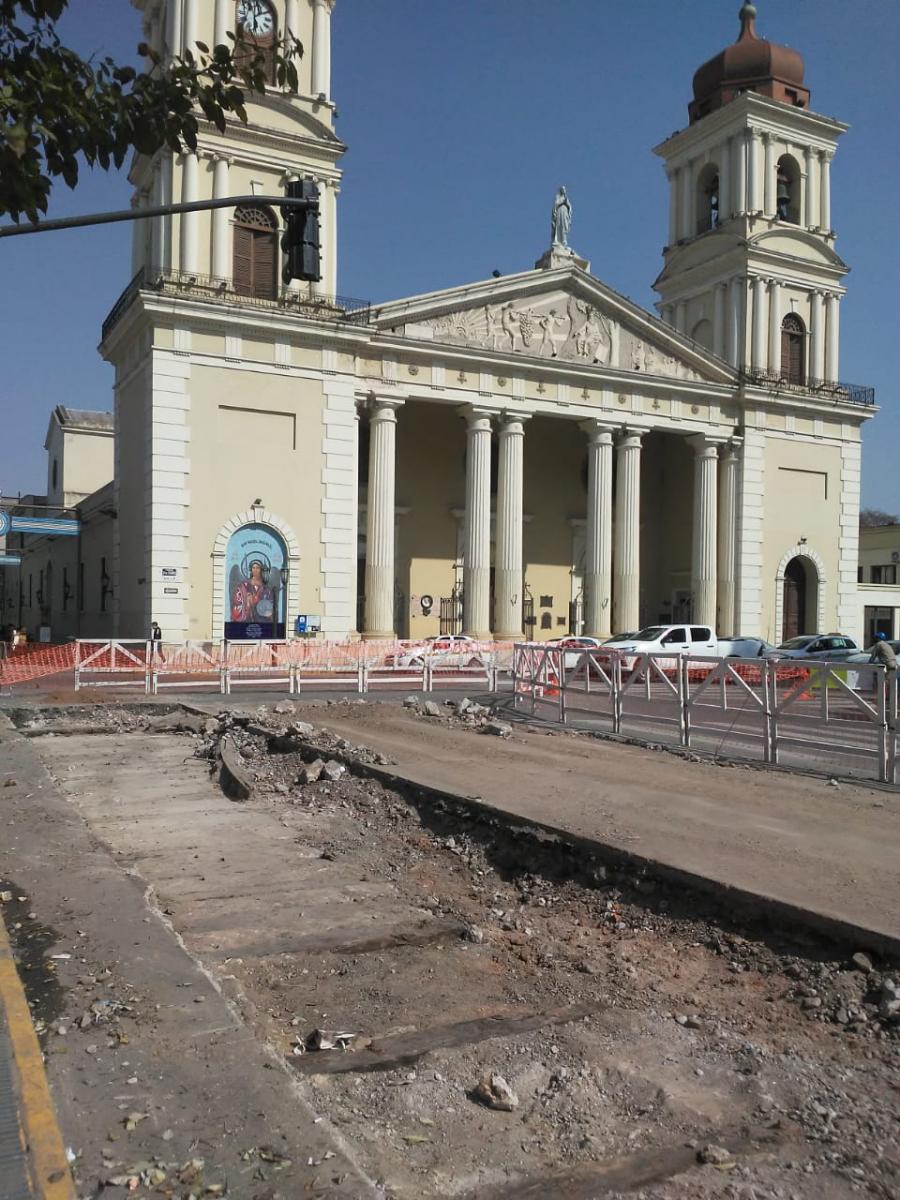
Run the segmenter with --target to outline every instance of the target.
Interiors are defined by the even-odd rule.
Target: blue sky
[[[605,282],[650,308],[667,228],[665,177],[651,148],[686,123],[693,71],[737,35],[739,0],[438,0],[338,0],[333,21],[333,90],[340,112],[338,131],[349,146],[339,212],[339,292],[378,301],[530,267],[546,245],[550,204],[557,183],[565,182],[575,209],[571,242]],[[876,386],[881,410],[864,437],[863,502],[900,513],[897,453],[900,431],[894,382],[900,373],[896,288],[900,279],[896,224],[900,191],[900,6],[889,0],[759,0],[758,31],[803,52],[813,109],[851,123],[833,164],[833,214],[838,250],[852,268],[842,312],[841,377]],[[102,320],[131,274],[129,225],[0,241],[0,492],[41,491],[44,486],[43,438],[52,405],[111,408],[112,373],[95,352]],[[77,49],[131,59],[140,36],[136,12],[123,0],[72,0],[61,31]],[[123,175],[85,171],[75,193],[59,184],[50,215],[127,207],[131,193]]]

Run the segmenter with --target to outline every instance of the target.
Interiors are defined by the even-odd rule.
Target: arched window
[[[781,370],[782,377],[788,382],[800,384],[805,383],[805,353],[806,329],[800,317],[793,313],[788,313],[782,321]]]
[[[264,57],[264,72],[266,81],[271,84],[275,83],[275,54],[277,39],[277,18],[273,7],[269,0],[236,0],[236,26],[238,38],[244,41],[250,48],[246,56],[251,58],[261,51]],[[239,52],[238,61],[243,56]]]
[[[720,210],[719,199],[719,175],[717,165],[708,163],[699,174],[697,184],[696,208],[697,216],[697,233],[701,234],[718,226]]]
[[[799,165],[791,155],[783,155],[777,162],[776,195],[776,219],[795,224],[800,224],[800,198],[801,176]]]
[[[693,340],[706,348],[711,350],[713,347],[713,329],[712,324],[709,320],[704,318],[697,322],[692,329],[690,335]]]
[[[236,208],[234,216],[234,289],[240,294],[264,298],[274,298],[277,294],[277,270],[278,248],[276,218],[270,209],[261,205],[244,205]]]

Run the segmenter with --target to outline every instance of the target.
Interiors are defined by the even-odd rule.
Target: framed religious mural
[[[276,640],[285,638],[287,563],[285,547],[281,538],[265,525],[251,524],[242,527],[230,537],[226,555],[226,584],[227,590],[225,638],[239,640]]]

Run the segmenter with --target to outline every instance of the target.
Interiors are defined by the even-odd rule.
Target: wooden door
[[[793,558],[786,568],[783,587],[783,619],[782,640],[785,641],[808,631],[803,628],[806,618],[806,571],[798,558]]]

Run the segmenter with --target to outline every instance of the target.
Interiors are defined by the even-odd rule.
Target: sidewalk
[[[61,1135],[47,1085],[41,1053],[4,924],[0,917],[0,1200],[74,1200],[74,1191]]]
[[[309,708],[308,719],[389,756],[397,764],[386,772],[483,804],[489,808],[638,858],[686,884],[744,899],[781,916],[886,953],[900,954],[900,798],[897,793],[784,773],[688,761],[667,753],[580,736],[517,729],[509,739],[484,736],[385,705],[371,704],[346,710]]]

